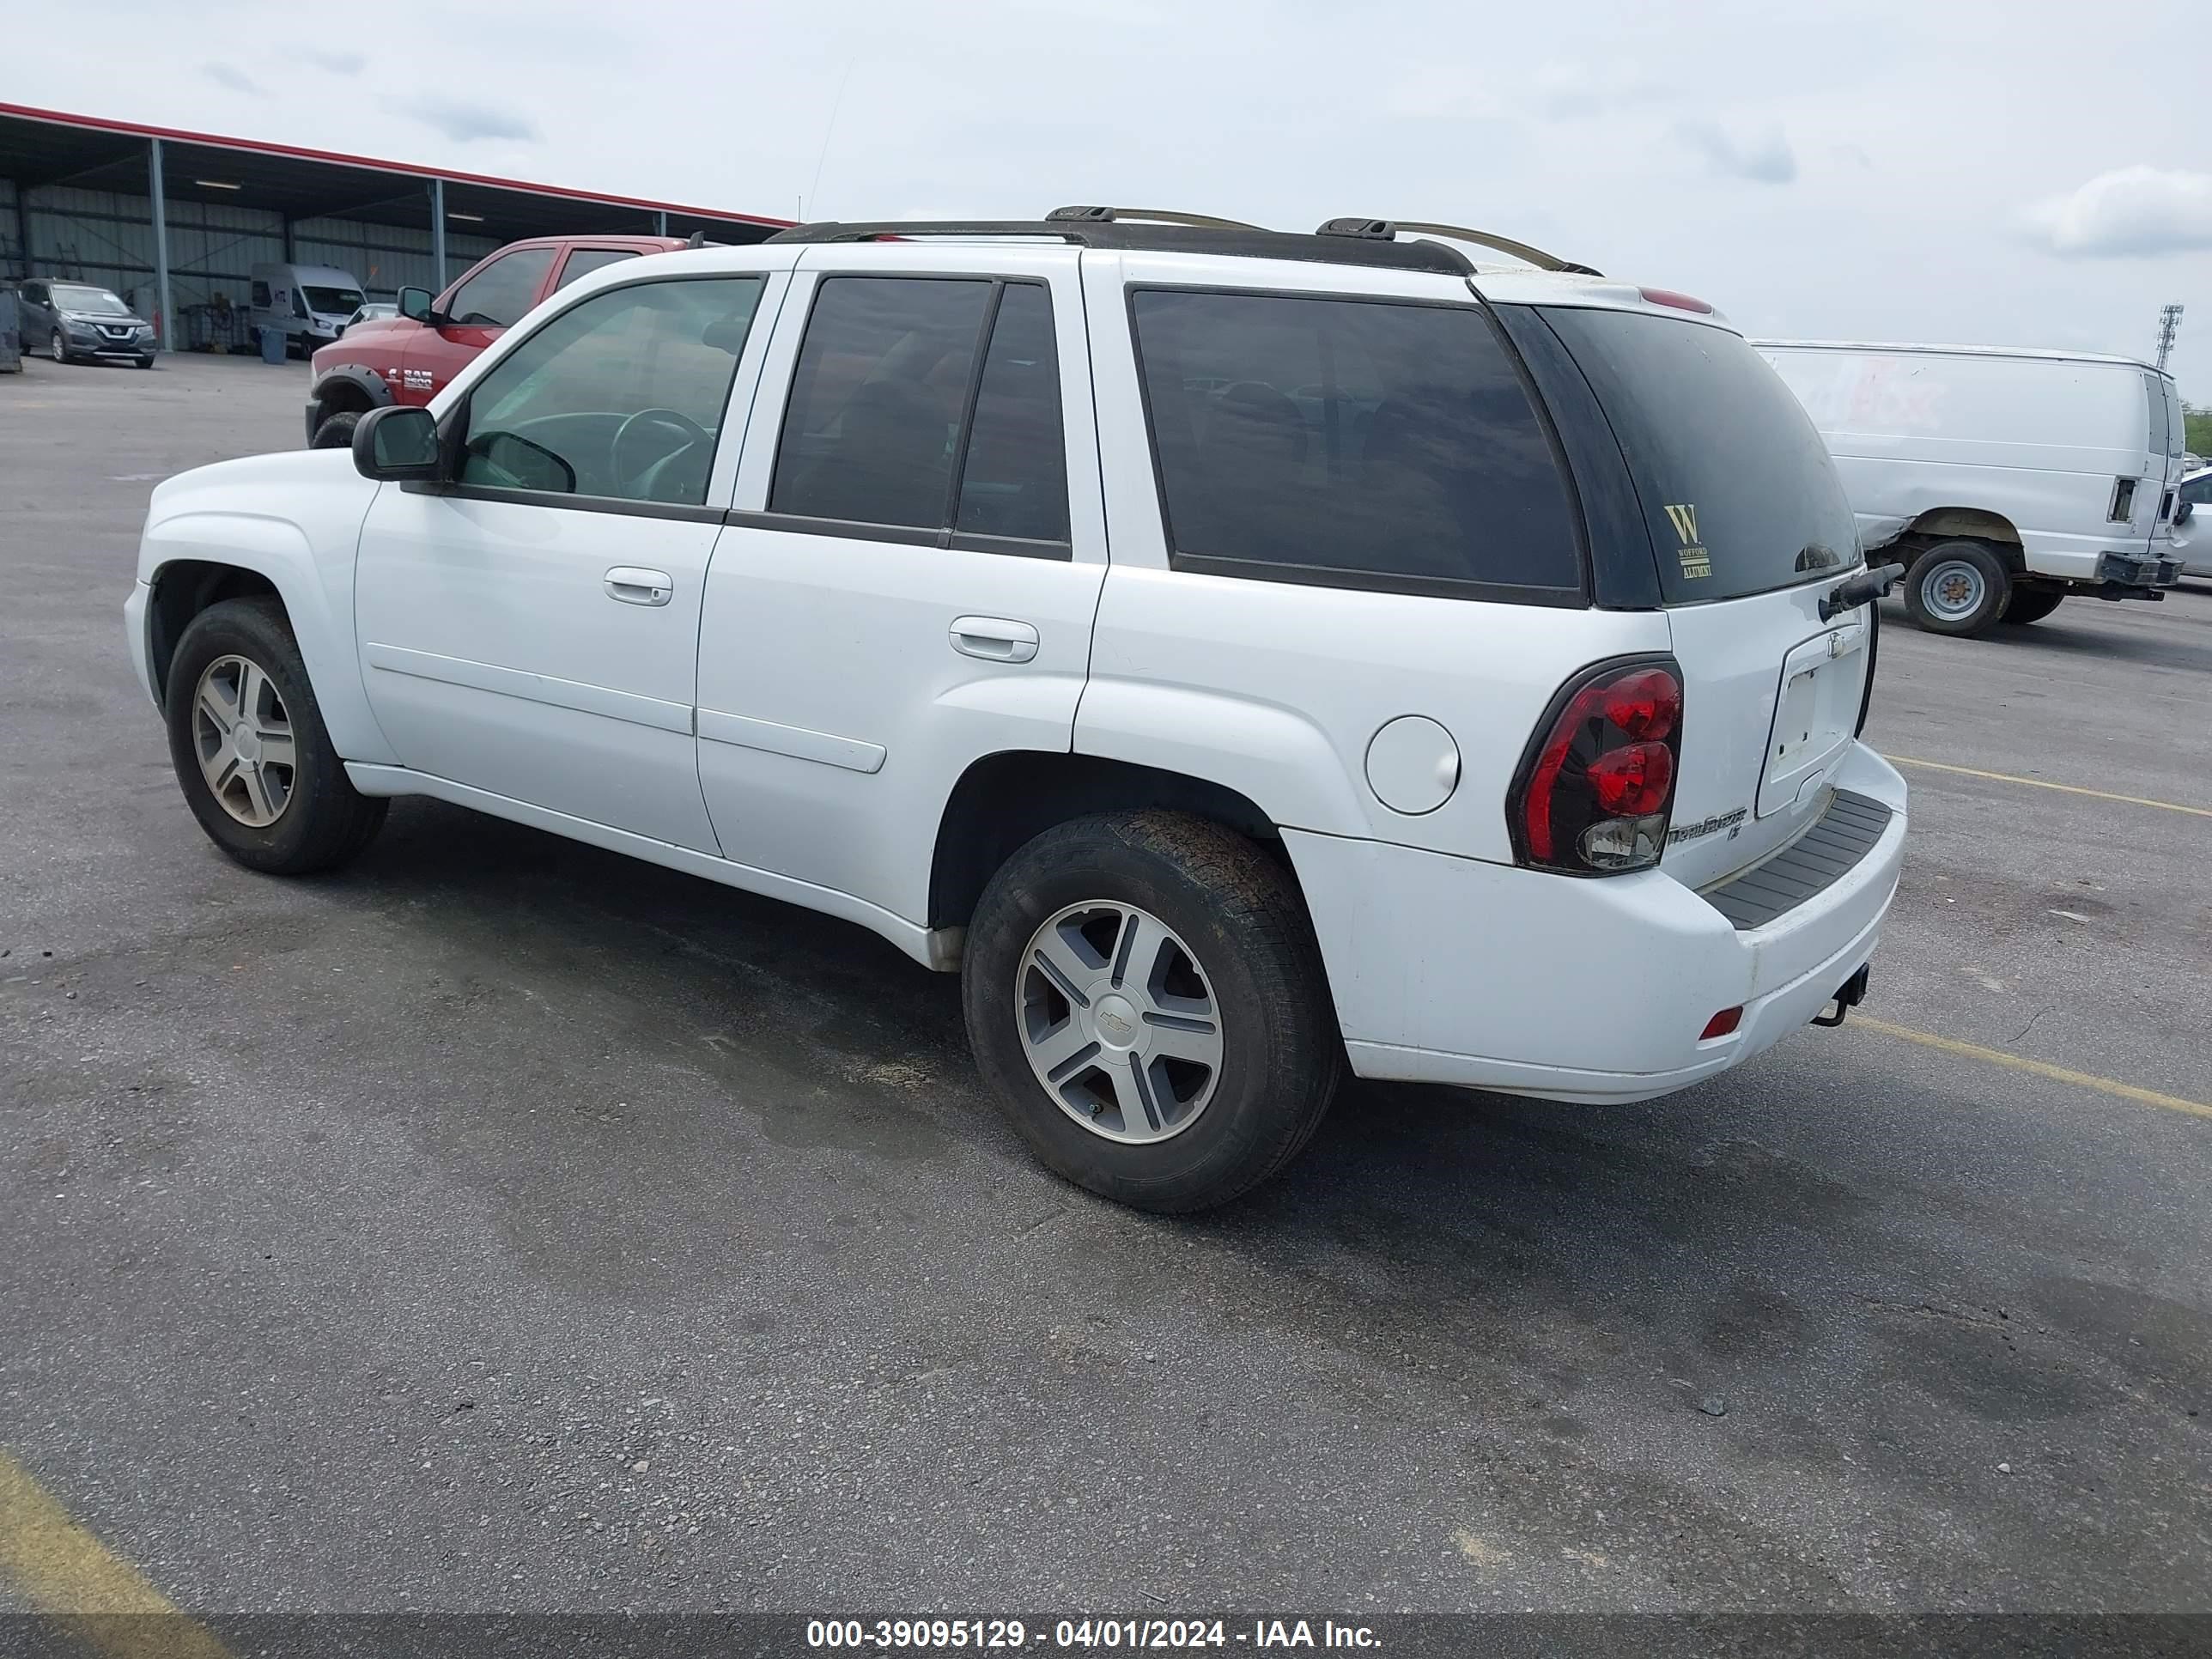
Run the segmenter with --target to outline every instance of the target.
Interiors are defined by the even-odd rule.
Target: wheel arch
[[[1986,543],[2010,574],[2017,575],[2026,570],[2021,534],[2013,521],[2001,514],[1981,508],[1947,506],[1927,509],[1911,520],[1896,539],[1918,550],[1947,540],[1966,539]]]
[[[1081,753],[1023,750],[996,752],[972,763],[953,787],[941,811],[932,864],[928,902],[930,927],[940,929],[964,927],[990,878],[1014,851],[1043,830],[1071,819],[1099,812],[1144,807],[1184,811],[1223,824],[1261,843],[1296,878],[1273,817],[1250,798],[1218,782],[1137,763]]]
[[[179,641],[193,618],[216,603],[264,594],[276,599],[298,644],[326,728],[339,755],[348,760],[387,763],[397,760],[370,712],[360,671],[350,611],[350,570],[346,571],[344,615],[337,614],[316,570],[306,538],[297,526],[276,519],[240,514],[190,514],[164,521],[148,532],[146,552],[152,556],[146,618],[148,664],[154,696],[165,699],[170,666]]]
[[[161,567],[151,580],[152,596],[148,612],[148,657],[156,696],[165,696],[169,669],[179,640],[193,618],[213,605],[232,599],[270,595],[283,600],[273,581],[264,573],[234,565],[199,559],[179,558]]]
[[[392,403],[393,398],[383,378],[373,370],[357,363],[338,365],[318,379],[309,396],[315,407],[314,425],[339,412],[362,412]]]

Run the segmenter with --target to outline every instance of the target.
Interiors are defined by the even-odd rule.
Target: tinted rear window
[[[887,526],[934,527],[945,524],[963,408],[992,294],[988,279],[825,277],[817,290],[793,381],[769,504],[772,512]]]
[[[1835,575],[1859,561],[1857,526],[1825,445],[1802,405],[1770,365],[1741,337],[1722,328],[1650,315],[1594,309],[1546,308],[1544,315],[1571,351],[1601,400],[1631,470],[1657,556],[1662,594],[1668,604],[1731,599]]]
[[[1577,514],[1547,434],[1495,328],[1478,307],[1140,289],[1131,300],[1172,554],[1177,566],[1220,574],[1462,595],[1577,597],[1583,582]]]

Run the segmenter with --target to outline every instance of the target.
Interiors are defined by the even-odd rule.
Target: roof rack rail
[[[820,222],[787,227],[765,239],[769,243],[847,244],[934,238],[1053,240],[1087,247],[1206,254],[1379,267],[1466,277],[1474,265],[1461,250],[1434,240],[1404,241],[1283,233],[1218,221],[1200,224],[1088,216],[1035,221],[984,221]]]
[[[1460,226],[1430,222],[1397,221],[1334,220],[1322,227],[1320,234],[1367,234],[1332,231],[1330,227],[1339,225],[1389,224],[1396,230],[1446,236],[1506,252],[1544,270],[1599,276],[1603,274],[1589,266],[1565,260],[1518,240]]]
[[[1123,207],[1077,205],[1055,208],[1045,216],[1048,222],[1113,223],[1146,222],[1208,228],[1261,230],[1266,228],[1236,220],[1176,210]]]

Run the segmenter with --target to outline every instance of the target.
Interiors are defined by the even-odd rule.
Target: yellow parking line
[[[229,1659],[225,1649],[209,1631],[181,1612],[132,1566],[80,1526],[18,1462],[0,1450],[0,1576],[40,1613],[65,1620],[76,1638],[109,1659]]]
[[[2134,1102],[2212,1120],[2212,1106],[1997,1050],[1897,1025],[1864,1015],[1854,1015],[1850,1023],[1897,1039],[1927,1046],[1953,1054],[2005,1066]]]
[[[1988,780],[2029,786],[2120,803],[2142,805],[2212,818],[2212,808],[2200,807],[2057,783],[2042,780],[1890,754],[1884,757],[1894,763]]]

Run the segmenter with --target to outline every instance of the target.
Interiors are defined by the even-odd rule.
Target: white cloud
[[[1684,122],[1676,125],[1676,137],[1705,155],[1715,173],[1760,183],[1778,185],[1790,183],[1797,176],[1795,154],[1778,126],[1752,140],[1743,141],[1710,124]]]
[[[2212,174],[2136,165],[2097,175],[2069,194],[2050,198],[2028,208],[2022,218],[2033,238],[2057,254],[2081,257],[2147,256],[2212,246]]]

